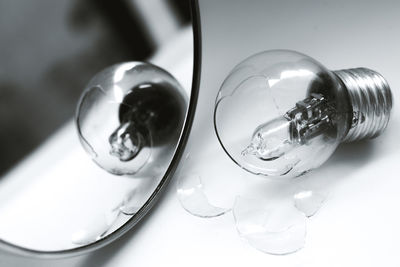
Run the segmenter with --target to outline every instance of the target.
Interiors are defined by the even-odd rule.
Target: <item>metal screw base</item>
[[[340,79],[342,81],[348,92],[353,112],[352,124],[347,134],[343,139],[342,142],[350,142],[365,139],[373,138],[381,134],[385,129],[388,123],[392,106],[392,94],[389,86],[386,80],[378,73],[372,70],[365,68],[356,68],[354,69],[350,69],[335,71],[334,72]]]

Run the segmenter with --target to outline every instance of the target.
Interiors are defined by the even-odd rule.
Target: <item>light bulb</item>
[[[313,59],[298,52],[286,50],[273,50],[256,54],[244,60],[233,69],[223,83],[217,96],[214,114],[215,130],[222,147],[235,163],[251,173],[269,176],[290,177],[298,176],[318,167],[328,159],[340,143],[376,137],[387,127],[392,106],[392,97],[389,85],[381,75],[369,69],[363,68],[330,71]]]
[[[90,81],[82,95],[77,107],[76,122],[81,143],[85,149],[99,166],[111,173],[118,175],[133,174],[137,172],[150,161],[157,161],[157,156],[161,157],[167,155],[166,151],[174,148],[178,140],[185,116],[187,104],[187,97],[185,91],[173,77],[166,71],[152,64],[140,62],[130,62],[115,65],[103,70]],[[157,148],[157,154],[152,153]]]

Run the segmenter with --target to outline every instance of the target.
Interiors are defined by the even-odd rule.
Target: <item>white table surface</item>
[[[388,129],[381,137],[370,141],[340,146],[331,159],[316,172],[330,188],[331,196],[317,214],[308,221],[308,230],[305,248],[289,256],[274,256],[262,253],[243,242],[237,234],[231,213],[212,219],[203,219],[190,215],[180,206],[175,193],[176,179],[174,179],[159,202],[152,211],[137,227],[122,238],[108,246],[90,254],[68,259],[45,261],[22,258],[0,253],[0,266],[205,266],[400,266],[400,258],[398,254],[400,235],[400,218],[398,206],[400,202],[400,145],[398,141],[400,128],[400,110],[398,106],[400,82],[399,70],[400,54],[398,50],[400,20],[399,16],[400,6],[396,1],[364,1],[360,8],[359,1],[320,1],[314,5],[311,1],[259,1],[253,5],[240,1],[201,1],[203,33],[203,63],[200,101],[187,150],[192,152],[206,143],[213,146],[217,144],[211,125],[212,105],[219,86],[231,68],[242,59],[255,52],[273,48],[287,48],[301,51],[314,57],[331,69],[365,66],[380,72],[385,76],[393,90],[395,104]],[[301,19],[291,20],[300,14]],[[284,15],[278,12],[284,8]],[[207,101],[207,96],[213,100]]]

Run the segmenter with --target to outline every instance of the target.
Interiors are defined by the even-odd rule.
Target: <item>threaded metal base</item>
[[[386,127],[388,123],[392,106],[392,96],[390,88],[385,79],[378,73],[372,70],[364,68],[356,68],[354,69],[350,69],[335,71],[334,72],[340,79],[342,81],[348,92],[353,112],[352,124],[347,134],[342,141],[347,142],[376,137],[382,133]]]

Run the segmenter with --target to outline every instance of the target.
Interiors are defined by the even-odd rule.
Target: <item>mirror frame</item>
[[[193,34],[193,46],[194,52],[192,84],[190,99],[188,108],[181,136],[177,145],[175,153],[163,177],[155,190],[149,198],[136,214],[131,217],[125,224],[110,234],[92,243],[71,249],[55,251],[40,251],[21,247],[0,239],[0,250],[22,256],[37,258],[54,259],[64,258],[81,255],[87,253],[92,252],[107,245],[123,236],[125,234],[141,221],[156,203],[161,196],[173,176],[184,151],[192,125],[197,103],[200,80],[201,60],[201,32],[199,11],[198,0],[190,0],[190,11]]]

